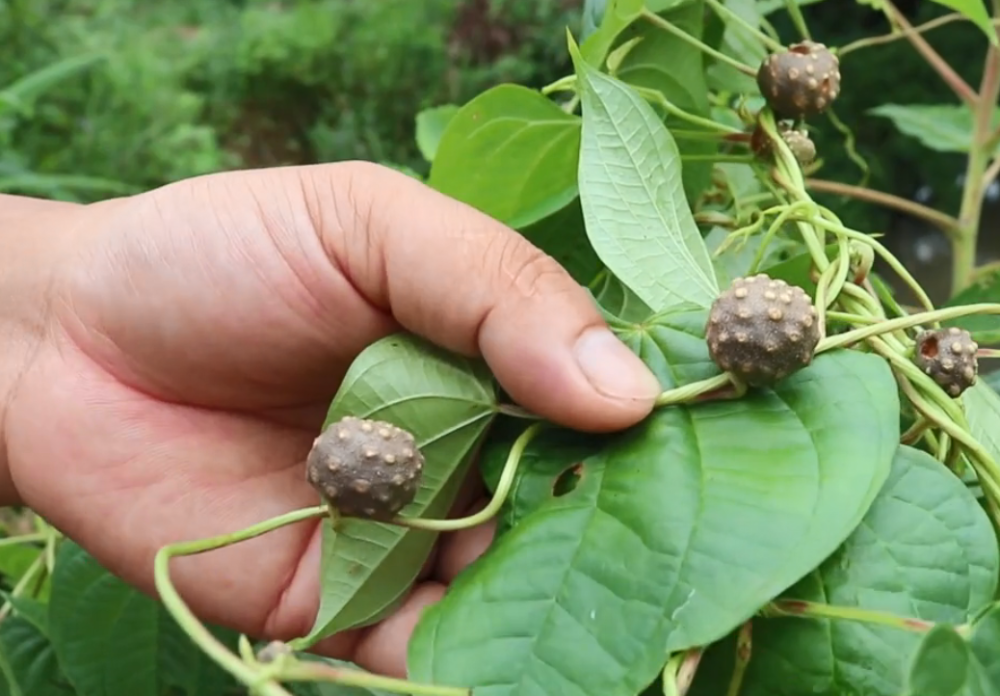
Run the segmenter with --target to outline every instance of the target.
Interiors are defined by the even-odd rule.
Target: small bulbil
[[[800,129],[794,129],[784,122],[778,122],[778,131],[781,137],[788,146],[798,163],[802,166],[807,166],[815,160],[817,152],[816,148],[807,131]],[[756,156],[762,159],[770,158],[773,152],[773,144],[759,123],[751,134],[751,147]]]
[[[839,59],[823,44],[810,41],[805,41],[791,46],[785,51],[769,55],[762,63],[757,74],[757,83],[761,93],[778,118],[799,119],[820,114],[835,101],[840,92]]]
[[[979,347],[969,332],[955,327],[945,329],[925,330],[918,335],[916,341],[916,364],[953,398],[960,396],[964,391],[975,384],[978,372],[977,352]]]
[[[329,425],[315,441],[307,460],[307,479],[326,501],[342,516],[389,521],[414,499],[419,486],[424,465],[424,457],[416,445],[413,435],[391,423],[348,416]]]
[[[711,358],[723,370],[731,373],[753,386],[768,386],[810,364],[821,335],[817,312],[810,298],[802,288],[771,278],[764,273],[749,277],[735,279],[712,305],[706,329],[706,338]]]

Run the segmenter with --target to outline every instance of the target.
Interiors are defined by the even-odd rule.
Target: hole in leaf
[[[560,497],[574,490],[582,477],[583,469],[582,464],[576,464],[571,467],[563,471],[556,479],[553,484],[553,493],[554,497]]]

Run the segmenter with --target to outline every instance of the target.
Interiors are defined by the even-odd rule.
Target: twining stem
[[[743,133],[739,129],[705,118],[689,113],[681,109],[668,100],[662,92],[649,88],[633,86],[633,90],[648,101],[658,104],[669,114],[675,117],[705,128],[727,134]]]
[[[694,680],[704,652],[703,648],[692,648],[686,652],[677,672],[676,680],[678,696],[685,696],[688,692]]]
[[[488,505],[475,514],[463,518],[449,519],[395,518],[392,523],[410,528],[435,531],[453,531],[473,527],[486,522],[499,512],[507,498],[513,485],[520,460],[526,447],[547,423],[543,422],[536,422],[519,435],[513,444],[507,458],[494,494]]]
[[[952,22],[957,21],[970,21],[963,15],[956,12],[926,22],[908,30],[903,30],[878,36],[860,39],[845,45],[837,50],[837,55],[842,58],[846,55],[860,49],[894,42],[907,37],[909,33],[923,34]]]
[[[38,532],[7,537],[0,539],[0,547],[10,545],[26,543],[34,543],[47,540],[49,534],[45,532]]]
[[[786,8],[797,30],[803,38],[807,40],[811,39],[811,35],[807,24],[803,16],[797,0],[786,0],[785,3]]]
[[[727,691],[727,696],[739,696],[740,691],[745,673],[751,658],[752,650],[752,620],[745,622],[741,627],[737,635],[736,653],[734,668]]]
[[[884,0],[885,11],[892,21],[901,27],[909,41],[948,86],[954,91],[957,96],[971,108],[975,108],[979,100],[979,96],[975,92],[935,50],[914,28],[890,0]]]
[[[890,613],[853,607],[831,605],[802,600],[785,599],[773,601],[762,610],[762,615],[768,618],[786,617],[831,619],[853,621],[886,626],[914,632],[927,632],[936,626],[933,622],[895,615]]]
[[[640,16],[645,20],[670,33],[716,59],[751,77],[755,77],[757,71],[735,59],[711,47],[644,7]]]
[[[949,236],[955,236],[959,223],[958,219],[928,207],[895,195],[862,187],[814,178],[807,178],[805,182],[808,189],[845,196],[877,204],[901,211],[929,222],[939,228]]]
[[[154,560],[154,576],[155,586],[164,605],[178,624],[201,649],[218,664],[246,685],[255,687],[261,696],[292,696],[279,684],[271,682],[259,683],[259,670],[247,664],[233,653],[204,626],[190,610],[172,584],[169,573],[169,561],[176,556],[195,555],[257,537],[284,526],[310,519],[330,515],[326,505],[293,511],[257,524],[240,531],[201,540],[171,544],[160,549]]]
[[[823,228],[838,234],[871,246],[913,292],[924,307],[929,310],[933,309],[933,304],[926,292],[907,269],[892,254],[885,246],[871,236],[845,227],[843,225],[819,218],[809,218],[808,221],[814,226]]]
[[[44,553],[40,553],[32,562],[12,589],[10,596],[13,598],[19,597],[24,593],[26,589],[35,579],[36,575],[44,570],[46,566],[46,559]],[[3,621],[11,612],[13,608],[13,602],[9,598],[0,609],[0,621]]]
[[[727,372],[719,375],[665,391],[655,400],[655,407],[659,407],[692,401],[700,396],[734,384],[733,379]]]
[[[778,52],[782,51],[784,48],[780,42],[773,39],[755,27],[738,14],[717,0],[706,0],[706,3],[721,17],[728,18],[732,23],[740,26],[763,44],[773,51]]]
[[[350,687],[358,687],[372,691],[376,690],[409,696],[471,696],[472,689],[424,684],[373,674],[359,670],[338,668],[320,663],[298,661],[282,665],[278,675],[284,681],[327,681]]]
[[[984,303],[945,308],[897,318],[880,322],[874,325],[858,328],[851,331],[824,339],[816,348],[817,353],[855,343],[870,337],[902,329],[910,328],[936,321],[944,321],[974,314],[1000,314],[1000,304]]]

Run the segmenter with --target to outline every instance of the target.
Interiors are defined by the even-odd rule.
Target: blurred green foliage
[[[222,169],[333,161],[358,158],[390,163],[427,173],[414,137],[416,113],[429,106],[464,102],[495,83],[508,81],[538,87],[570,72],[565,49],[565,27],[579,31],[582,0],[174,0],[158,3],[135,0],[0,0],[0,191],[88,201]],[[872,170],[869,185],[909,197],[924,183],[934,187],[941,207],[953,207],[961,190],[953,180],[962,167],[962,156],[929,152],[866,111],[882,103],[953,103],[953,96],[905,40],[855,52],[842,65],[846,89],[838,101],[837,114],[857,136],[857,148]],[[803,7],[810,24],[826,43],[836,45],[887,31],[884,18],[870,6],[842,0],[828,0]],[[954,22],[926,36],[969,82],[977,84],[984,40],[974,25]],[[815,136],[826,161],[822,178],[855,182],[862,174],[846,155],[843,136],[824,121]],[[934,3],[897,2],[915,24],[945,12]],[[886,212],[851,202],[845,211],[864,214],[873,229],[884,226]],[[783,11],[769,16],[788,42],[797,36]]]
[[[425,106],[465,100],[499,81],[515,81],[539,87],[567,70],[563,31],[579,22],[579,2],[561,0],[326,0],[270,2],[259,0],[174,0],[160,4],[134,0],[0,0],[0,86],[10,97],[19,80],[32,79],[46,84],[29,98],[0,98],[0,190],[83,200],[101,198],[117,190],[109,180],[144,189],[218,169],[330,161],[357,158],[391,162],[421,171],[426,168],[413,139],[414,117]],[[60,184],[69,175],[93,179]],[[69,60],[67,69],[51,70]]]

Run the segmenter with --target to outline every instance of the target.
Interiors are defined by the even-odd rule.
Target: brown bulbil
[[[752,277],[735,279],[714,303],[710,311],[706,333],[709,352],[714,362],[723,370],[732,373],[752,386],[766,386],[774,383],[810,364],[821,335],[817,312],[810,298],[802,288],[771,278],[764,273]]]
[[[977,351],[979,347],[969,332],[955,327],[945,329],[927,330],[920,333],[916,340],[916,364],[953,398],[960,396],[965,390],[976,383],[978,371]]]
[[[787,145],[798,162],[802,166],[806,166],[814,161],[817,153],[815,145],[805,130],[794,130],[787,123],[778,122],[778,132]],[[762,159],[768,158],[772,155],[773,147],[770,139],[758,123],[751,135],[751,147],[756,156]]]
[[[757,74],[757,85],[768,104],[779,118],[798,119],[822,113],[835,101],[840,91],[839,59],[824,45],[809,40],[790,46],[786,51],[769,55],[762,63]]]
[[[424,461],[412,434],[390,423],[347,416],[329,425],[315,441],[307,460],[307,479],[326,501],[343,516],[389,521],[414,499],[420,483]]]

